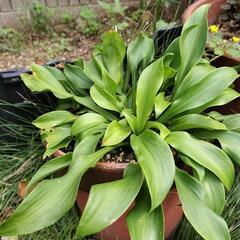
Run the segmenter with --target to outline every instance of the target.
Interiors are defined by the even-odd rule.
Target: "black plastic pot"
[[[55,107],[57,103],[57,98],[53,94],[49,93],[33,93],[26,87],[21,79],[20,75],[23,73],[31,73],[31,71],[27,69],[20,69],[16,70],[12,70],[4,71],[0,72],[0,120],[6,122],[15,123],[19,123],[26,120],[31,121],[44,112],[41,110],[47,108],[43,106],[49,106],[49,109]],[[45,64],[49,66],[54,66],[61,62],[57,61],[52,61]],[[4,132],[3,126],[2,129],[0,127],[0,132]]]
[[[177,25],[168,28],[160,29],[155,31],[153,36],[154,40],[156,56],[160,56],[167,48],[173,40],[174,40],[181,35],[182,27],[182,25]]]

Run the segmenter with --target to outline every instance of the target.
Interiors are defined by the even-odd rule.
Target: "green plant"
[[[127,7],[122,6],[120,2],[120,0],[114,0],[114,3],[110,3],[102,1],[98,1],[99,6],[107,12],[111,22],[111,25],[117,27],[118,30],[122,31],[126,29],[129,25],[126,18],[125,13]],[[118,21],[118,17],[120,16],[125,20]]]
[[[229,193],[227,193],[226,198],[226,205],[222,215],[226,221],[229,227],[230,231],[231,240],[239,240],[240,232],[240,179],[240,174],[238,174],[235,180],[234,186],[233,187]],[[200,240],[202,239],[200,235],[194,230],[187,220],[188,219],[183,219],[183,220],[176,233],[173,239],[176,240],[183,240],[181,239],[188,240]]]
[[[154,60],[154,50],[153,41],[142,34],[135,40],[129,44],[127,50],[124,42],[117,32],[111,31],[105,34],[101,44],[97,46],[90,61],[79,60],[73,65],[66,64],[62,72],[55,68],[32,65],[33,75],[23,74],[22,79],[32,91],[51,91],[57,98],[74,100],[82,107],[76,111],[72,106],[67,110],[52,111],[37,118],[32,124],[41,129],[43,141],[47,142],[44,157],[52,155],[58,149],[68,147],[69,151],[63,156],[49,160],[35,175],[29,183],[27,189],[29,193],[14,213],[0,227],[0,235],[19,235],[33,232],[50,225],[57,221],[73,206],[82,176],[89,168],[94,166],[105,154],[124,145],[134,150],[137,163],[128,165],[121,180],[93,186],[88,201],[77,228],[77,236],[82,237],[102,230],[122,215],[136,198],[135,206],[128,215],[127,222],[132,240],[160,239],[164,238],[164,224],[162,202],[175,182],[185,215],[198,233],[205,239],[230,240],[229,232],[226,222],[220,217],[225,203],[224,185],[229,191],[233,183],[235,173],[232,159],[236,164],[240,163],[238,148],[240,142],[239,115],[221,116],[215,113],[208,114],[203,111],[210,107],[222,105],[238,97],[238,93],[230,87],[239,74],[231,67],[215,68],[202,58],[207,38],[207,11],[210,5],[204,5],[197,10],[184,25],[182,35],[171,44],[162,57]],[[42,180],[58,170],[67,167],[67,171],[63,176],[51,179]],[[192,176],[181,167],[183,162],[193,170]],[[220,144],[214,145],[216,138]],[[125,56],[127,62],[124,66]]]
[[[81,18],[77,23],[83,33],[90,36],[97,34],[100,29],[101,25],[100,26],[99,21],[97,13],[94,9],[86,6],[82,7],[81,6],[80,14]]]
[[[225,39],[222,32],[218,30],[218,26],[214,25],[211,25],[208,37],[208,44],[209,46],[213,51],[216,56],[221,56],[225,54],[228,54],[234,57],[239,58],[240,58],[240,38],[236,37],[231,38],[233,39],[227,40]]]
[[[24,43],[22,35],[12,28],[2,27],[4,28],[0,28],[0,52],[7,51],[15,53],[19,53],[20,52],[22,48]]]
[[[61,16],[61,22],[67,24],[71,23],[74,19],[71,13],[67,12],[64,12]]]
[[[34,1],[29,9],[29,13],[28,18],[29,21],[33,31],[43,33],[48,33],[51,31],[53,23],[53,12],[46,6],[38,1]]]

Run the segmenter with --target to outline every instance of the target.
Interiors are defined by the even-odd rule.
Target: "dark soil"
[[[240,35],[240,1],[238,0],[228,0],[226,4],[224,5],[223,5],[221,14],[219,14],[216,24],[219,25],[221,33],[223,34],[223,38],[227,40],[228,40],[235,36],[239,37]]]
[[[131,149],[127,148],[120,148],[115,150],[105,155],[102,160],[104,162],[108,162],[125,163],[136,163],[136,158],[134,153]]]

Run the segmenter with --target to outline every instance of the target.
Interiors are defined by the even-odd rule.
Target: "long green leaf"
[[[76,120],[77,116],[72,114],[71,112],[63,110],[59,110],[57,111],[53,111],[42,115],[32,122],[37,127],[41,129],[51,128],[59,125],[67,123],[72,122],[75,120]]]
[[[32,91],[50,91],[57,97],[61,99],[70,98],[73,96],[65,90],[65,89],[58,80],[53,76],[49,70],[39,65],[33,63],[32,67],[33,75],[26,74],[22,74],[21,77],[27,87]]]
[[[178,88],[182,80],[193,66],[198,63],[202,56],[204,51],[207,38],[207,30],[208,26],[207,17],[207,13],[210,5],[203,5],[196,10],[190,17],[184,25],[180,39],[179,43],[181,56],[181,65],[178,71],[176,78],[176,87]]]
[[[219,179],[213,174],[209,171],[206,171],[206,173],[201,183],[203,188],[204,196],[204,201],[208,207],[216,213],[220,215],[222,212],[224,208],[225,204],[225,190],[223,185]]]
[[[68,171],[63,177],[48,180],[44,180],[37,185],[34,189],[23,201],[11,217],[7,219],[4,223],[0,225],[0,236],[13,236],[31,233],[37,231],[54,223],[64,215],[73,205],[75,201],[81,177],[87,170],[88,168],[93,167],[102,156],[114,148],[109,147],[103,148],[94,153],[89,152],[94,149],[90,147],[88,154],[79,156],[72,162]],[[91,145],[91,141],[95,141],[93,138],[88,140]]]
[[[215,68],[209,64],[205,64],[201,63],[202,64],[197,64],[197,65],[193,67],[183,80],[182,80],[180,85],[179,88],[176,89],[176,92],[173,99],[172,99],[173,101],[180,97],[185,92],[191,87],[195,85],[201,80],[203,76],[205,76],[211,71]]]
[[[200,181],[202,181],[205,175],[205,171],[206,172],[204,167],[193,160],[187,156],[182,154],[180,154],[180,157],[181,159],[184,163],[192,168],[194,177],[196,178],[196,174],[198,179]]]
[[[187,113],[200,113],[207,109],[211,107],[220,106],[224,105],[234,100],[239,97],[240,97],[240,94],[232,88],[228,87],[217,97],[213,100],[208,103],[203,105],[199,107],[186,112]]]
[[[122,112],[121,111],[123,107],[116,95],[113,95],[108,92],[95,84],[90,89],[90,94],[95,103],[101,107],[106,109],[118,112]]]
[[[240,113],[236,113],[238,114],[232,114],[225,116],[224,117],[223,122],[229,130],[240,133]]]
[[[165,98],[165,94],[166,93],[162,92],[158,94],[155,99],[155,115],[157,119],[162,113],[162,112],[172,103]]]
[[[64,67],[64,73],[68,79],[73,85],[76,88],[85,89],[89,89],[93,83],[86,75],[83,70],[83,69],[77,66],[70,64],[65,64]]]
[[[150,194],[151,198],[151,211],[157,208],[162,202],[166,196],[170,189],[173,183],[174,179],[175,169],[175,165],[171,150],[165,141],[156,133],[150,130],[145,130],[140,136],[131,135],[131,147],[132,147],[146,179]]]
[[[212,129],[225,130],[227,129],[225,125],[216,120],[212,119],[211,117],[198,114],[188,114],[181,117],[173,120],[170,125],[170,129],[174,131],[184,130],[188,129],[201,128],[212,130]]]
[[[123,180],[120,180],[108,183],[100,184],[92,186],[87,204],[81,217],[79,225],[77,229],[77,236],[82,237],[98,232],[102,230],[118,219],[128,208],[135,198],[139,191],[142,184],[143,178],[141,171],[138,165],[129,165],[125,172]]]
[[[181,96],[175,101],[173,103],[161,117],[162,121],[165,121],[180,113],[199,107],[210,102],[220,95],[227,87],[233,83],[233,82],[238,76],[237,72],[233,68],[227,67],[223,67],[211,71],[210,73],[205,76],[196,84],[191,87]]]
[[[101,52],[103,63],[107,70],[111,78],[114,81],[118,84],[122,83],[123,79],[123,61],[125,57],[126,49],[125,43],[124,42],[122,38],[118,33],[113,31],[109,31],[103,36],[103,40]]]
[[[175,180],[177,188],[178,193],[181,201],[184,213],[186,217],[190,222],[195,229],[204,239],[209,240],[230,240],[230,237],[227,224],[222,218],[207,207],[201,198],[203,191],[201,184],[195,179],[189,175],[185,172],[179,169],[176,169],[176,173]]]
[[[135,206],[128,215],[127,218],[127,222],[129,231],[131,238],[131,240],[147,240],[145,239],[154,240],[164,240],[164,218],[163,213],[162,206],[160,206],[156,209],[154,211],[150,212],[151,204],[151,200],[148,193],[147,188],[139,193],[139,195],[136,201],[136,205]]]
[[[223,183],[227,189],[230,189],[234,180],[235,170],[234,172],[234,167],[231,161],[228,157],[225,152],[220,149],[212,144],[198,139],[193,138],[191,135],[186,132],[182,132],[171,132],[165,139],[170,145],[178,151],[186,155],[201,165],[213,172]]]
[[[65,168],[69,166],[72,160],[72,153],[68,153],[61,156],[57,157],[49,161],[40,168],[28,184],[27,189],[31,189],[35,184],[47,176],[61,169]]]
[[[142,130],[152,111],[153,107],[155,103],[155,98],[159,89],[161,86],[163,82],[164,78],[164,68],[163,61],[164,63],[164,58],[160,58],[146,68],[142,73],[138,81],[136,96],[137,119],[141,130]]]
[[[82,97],[74,96],[74,100],[79,103],[88,108],[103,116],[109,120],[112,120],[116,118],[114,115],[102,108],[95,104],[95,102],[89,97]]]
[[[93,127],[98,126],[101,124],[106,123],[108,123],[107,122],[106,118],[105,118],[99,114],[91,112],[81,115],[73,124],[72,127],[72,134],[75,136],[79,134],[81,134]]]
[[[240,165],[240,154],[239,150],[240,142],[240,133],[231,131],[204,131],[202,132],[196,134],[196,135],[201,138],[206,139],[216,139],[220,142],[221,146],[225,153],[227,153],[230,158],[236,163],[239,165]]]
[[[132,131],[127,122],[126,119],[122,119],[124,120],[117,121],[115,120],[110,123],[107,128],[104,136],[102,142],[102,146],[108,146],[115,145],[121,142],[129,136]]]

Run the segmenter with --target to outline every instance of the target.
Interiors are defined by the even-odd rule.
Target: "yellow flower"
[[[240,37],[238,37],[234,36],[233,38],[232,36],[232,41],[235,43],[239,43],[240,41]]]
[[[209,28],[212,33],[217,33],[219,31],[219,27],[216,25],[210,25]]]

